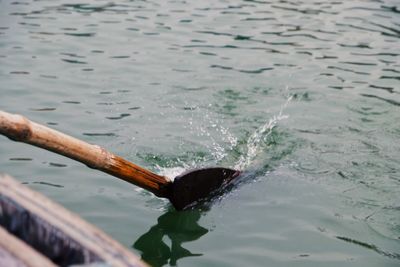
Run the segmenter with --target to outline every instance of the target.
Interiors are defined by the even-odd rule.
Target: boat
[[[46,267],[51,266],[84,266],[97,267],[101,266],[124,267],[142,267],[149,266],[126,248],[96,227],[85,221],[77,215],[39,193],[29,188],[10,176],[0,174],[0,266]]]

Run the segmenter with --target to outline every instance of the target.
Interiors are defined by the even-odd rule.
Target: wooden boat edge
[[[6,213],[6,205],[10,203],[16,207],[22,207],[24,214],[26,213],[33,218],[40,218],[36,221],[45,222],[46,226],[51,225],[50,232],[67,239],[66,243],[74,245],[79,244],[85,249],[85,256],[88,252],[94,254],[87,257],[95,262],[99,261],[107,264],[111,266],[121,267],[148,266],[131,252],[99,229],[80,218],[79,216],[69,211],[60,205],[55,203],[43,195],[28,188],[10,176],[0,174],[0,225],[1,223],[1,216]],[[11,212],[17,212],[14,207]],[[5,227],[7,231],[11,231]]]

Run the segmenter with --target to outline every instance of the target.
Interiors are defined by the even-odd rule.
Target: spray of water
[[[173,181],[175,177],[183,173],[190,168],[188,165],[183,165],[185,166],[173,167],[165,167],[157,166],[157,167],[159,170],[159,174],[163,176],[167,177],[172,181]]]
[[[255,131],[248,139],[246,143],[247,145],[247,154],[241,155],[237,163],[235,164],[234,168],[239,170],[243,170],[249,167],[255,159],[260,152],[261,144],[272,132],[273,128],[278,124],[278,122],[289,117],[288,115],[284,115],[283,113],[286,108],[292,99],[292,96],[289,96],[285,103],[281,107],[279,113],[271,118],[264,124],[259,127]]]
[[[228,128],[224,127],[222,122],[212,116],[212,114],[205,112],[201,112],[202,123],[195,124],[192,120],[201,121],[199,118],[191,118],[189,122],[190,130],[200,137],[207,139],[209,140],[205,145],[210,152],[214,162],[218,162],[228,156],[231,151],[237,146],[238,140],[229,130]],[[290,116],[283,114],[286,108],[292,100],[292,96],[289,96],[281,107],[277,115],[275,115],[253,132],[246,142],[246,153],[240,156],[238,160],[233,167],[234,169],[243,170],[247,169],[255,160],[261,151],[262,149],[262,144],[281,120],[288,118]],[[190,169],[198,167],[202,164],[198,162],[183,162],[178,160],[179,166],[171,167],[167,167],[157,166],[158,172],[162,175],[168,177],[172,180],[177,176]]]
[[[234,148],[237,144],[237,138],[230,132],[228,128],[224,127],[224,122],[219,119],[214,117],[212,113],[202,110],[198,114],[199,118],[196,118],[196,122],[202,122],[196,125],[191,123],[192,127],[192,131],[198,135],[198,136],[207,140],[207,143],[204,144],[208,151],[210,151],[213,160],[218,162],[224,158],[230,150]]]

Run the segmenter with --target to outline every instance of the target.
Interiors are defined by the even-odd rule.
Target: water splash
[[[197,158],[184,158],[186,159],[175,158],[171,164],[155,164],[156,172],[167,177],[172,181],[177,176],[189,170],[206,166],[212,165],[222,161],[232,156],[232,152],[238,146],[239,140],[225,124],[221,119],[215,117],[212,113],[198,107],[194,110],[188,122],[184,127],[194,134],[198,143],[205,147],[209,154],[201,159]],[[245,152],[234,161],[231,167],[240,170],[247,169],[250,165],[254,164],[255,160],[262,150],[263,142],[271,135],[272,131],[280,121],[289,117],[289,116],[283,113],[291,101],[293,97],[291,94],[281,106],[279,112],[258,128],[252,133],[245,143]],[[209,104],[208,108],[213,104]]]
[[[247,145],[247,154],[241,155],[238,161],[235,165],[234,168],[239,170],[243,170],[249,167],[254,161],[259,153],[261,149],[262,142],[272,133],[273,128],[275,128],[279,121],[283,120],[288,118],[289,116],[283,113],[286,108],[294,96],[290,95],[287,99],[285,103],[281,107],[279,113],[271,118],[264,124],[257,128],[255,132],[249,137],[246,143]]]
[[[220,119],[214,117],[213,113],[207,111],[207,109],[203,109],[199,108],[196,113],[193,114],[189,121],[189,128],[192,133],[197,136],[198,139],[203,140],[203,144],[208,152],[209,150],[211,155],[212,161],[218,162],[225,158],[229,152],[236,146],[238,141],[236,137],[232,134],[229,128],[222,126],[226,124]],[[209,104],[207,108],[211,108],[213,104]]]
[[[193,121],[200,122],[200,117],[192,117],[189,122],[189,129],[205,141],[203,143],[210,152],[212,162],[220,162],[230,155],[239,142],[237,137],[231,132],[229,128],[222,126],[224,123],[218,119],[214,118],[211,114],[203,111],[195,114],[197,115],[202,114],[202,123],[193,124]],[[289,116],[283,113],[291,101],[293,97],[291,94],[280,108],[279,112],[258,128],[252,133],[245,143],[246,146],[245,151],[232,166],[235,169],[242,170],[246,169],[254,163],[257,157],[262,151],[263,142],[271,135],[272,131],[280,121],[288,118]],[[184,161],[176,159],[176,166],[164,166],[156,165],[158,172],[172,180],[177,176],[188,170],[201,167],[204,162],[198,162],[197,160],[189,161]]]
[[[180,175],[186,171],[190,168],[190,165],[186,165],[186,163],[184,166],[172,167],[162,167],[157,165],[157,169],[160,171],[158,173],[163,176],[167,177],[172,181],[174,180],[176,176]]]

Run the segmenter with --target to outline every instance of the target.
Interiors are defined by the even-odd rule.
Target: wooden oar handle
[[[160,197],[168,197],[171,182],[168,178],[158,175],[140,167],[96,145],[92,145],[85,142],[29,120],[22,116],[0,111],[0,133],[15,141],[27,143],[65,156],[83,163],[92,168],[97,169],[112,175],[150,191]]]

